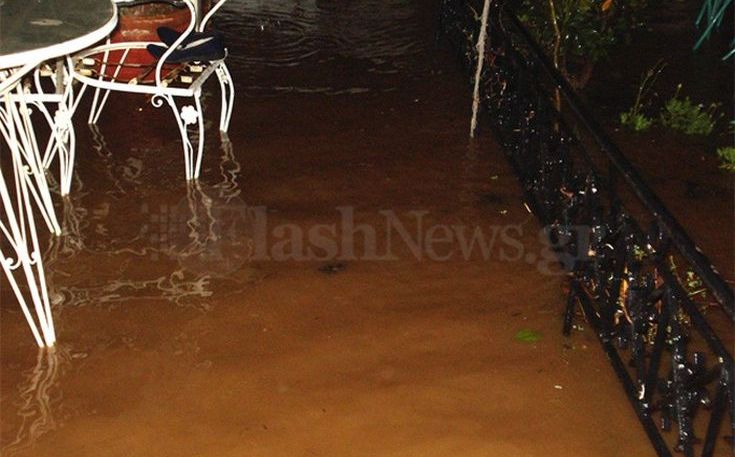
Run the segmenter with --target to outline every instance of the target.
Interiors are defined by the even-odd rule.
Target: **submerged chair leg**
[[[64,132],[60,134],[61,138],[60,142],[59,155],[60,187],[61,196],[64,197],[70,193],[72,184],[75,161],[75,142],[76,144],[75,132],[71,124]]]
[[[92,102],[90,106],[90,110],[88,118],[88,125],[96,125],[98,121],[105,104],[109,96],[110,90],[103,90],[99,88],[96,88],[93,95]]]
[[[203,114],[200,99],[200,90],[197,90],[194,95],[194,106],[190,105],[183,106],[180,111],[172,95],[163,96],[159,95],[154,97],[152,100],[154,107],[161,107],[165,98],[165,100],[174,114],[182,141],[182,145],[184,156],[186,179],[188,181],[198,179],[200,173],[204,142],[204,125]],[[195,148],[190,137],[192,133],[197,144]],[[195,130],[188,127],[195,124],[197,126]]]
[[[4,107],[0,107],[0,129],[3,149],[9,151],[12,172],[6,174],[12,179],[9,188],[4,175],[0,171],[0,238],[3,245],[0,249],[0,265],[6,276],[9,284],[16,296],[38,347],[53,346],[56,340],[53,321],[34,215],[34,203],[39,204],[38,193],[34,187],[37,183],[32,180],[29,174],[44,178],[42,167],[32,168],[32,163],[28,161],[15,118],[19,112],[28,110],[24,104],[19,111],[11,99],[10,94],[5,94]],[[9,247],[9,257],[3,251],[4,247]],[[21,288],[20,283],[26,284],[26,288]]]
[[[227,132],[231,118],[234,102],[234,84],[230,73],[225,63],[221,62],[216,69],[216,73],[220,84],[221,92],[221,104],[220,127],[220,131]]]
[[[204,119],[200,96],[201,95],[200,90],[197,90],[194,97],[197,114],[197,151],[194,172],[194,179],[198,179],[200,174],[203,155],[204,143]]]

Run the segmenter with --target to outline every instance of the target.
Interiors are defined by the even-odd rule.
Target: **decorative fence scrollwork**
[[[579,310],[594,329],[658,456],[671,456],[673,451],[689,456],[731,455],[735,428],[733,409],[733,359],[727,348],[732,344],[733,291],[602,129],[508,5],[496,0],[491,10],[485,70],[481,80],[482,105],[523,187],[529,205],[545,227],[571,277],[563,331],[569,334]],[[462,60],[468,67],[476,64],[479,0],[443,0],[441,33],[458,49]],[[712,306],[699,299],[704,292],[716,303]],[[701,282],[701,289],[693,296],[692,281]]]

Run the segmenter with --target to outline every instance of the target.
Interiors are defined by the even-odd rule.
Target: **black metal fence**
[[[529,205],[548,230],[548,236],[559,248],[559,256],[572,275],[563,329],[568,335],[578,312],[591,324],[658,456],[670,456],[674,450],[688,456],[732,455],[735,424],[733,409],[733,358],[714,327],[732,337],[733,291],[615,145],[510,8],[496,0],[491,8],[485,69],[481,81],[482,106],[522,184]],[[477,0],[442,0],[442,34],[457,48],[464,63],[471,67],[475,62],[481,3]],[[718,306],[708,307],[692,293],[689,282],[697,278]]]

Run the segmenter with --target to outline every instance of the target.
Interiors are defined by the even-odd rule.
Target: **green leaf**
[[[527,329],[522,329],[516,333],[515,338],[518,341],[526,343],[533,343],[538,341],[541,339],[541,335],[533,330]]]

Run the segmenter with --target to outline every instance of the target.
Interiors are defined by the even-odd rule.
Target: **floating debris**
[[[346,270],[346,264],[341,262],[336,263],[330,263],[322,266],[318,269],[321,273],[328,274],[335,274],[342,271]]]
[[[533,330],[527,329],[522,329],[516,333],[515,338],[518,341],[526,343],[533,343],[538,341],[541,339],[541,335]]]

